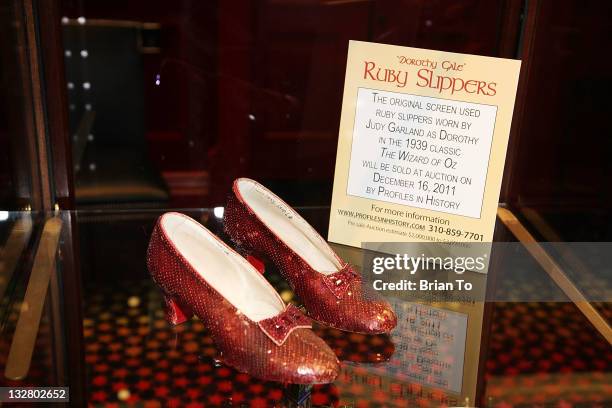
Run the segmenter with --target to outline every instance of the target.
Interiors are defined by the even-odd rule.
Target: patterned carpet
[[[148,279],[120,286],[96,286],[88,291],[84,324],[90,405],[97,407],[141,406],[146,407],[186,407],[229,406],[259,407],[290,406],[302,398],[310,401],[313,406],[396,407],[411,406],[441,406],[428,397],[423,386],[386,379],[378,374],[388,369],[396,348],[390,336],[369,336],[347,333],[319,326],[314,329],[336,352],[343,364],[342,372],[334,384],[300,387],[261,381],[222,365],[215,360],[216,350],[202,323],[198,319],[173,328],[164,321],[158,292]],[[610,385],[612,362],[612,350],[599,334],[590,327],[572,304],[533,304],[507,303],[496,306],[489,343],[489,358],[486,362],[487,398],[490,406],[503,408],[536,406],[549,407],[583,407],[612,406],[612,389]],[[285,297],[290,296],[280,282],[273,282]],[[530,398],[525,389],[537,389]]]

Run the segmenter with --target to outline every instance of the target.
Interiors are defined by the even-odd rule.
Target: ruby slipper
[[[164,294],[167,321],[173,324],[179,324],[196,315],[208,329],[226,364],[260,379],[300,384],[327,383],[335,379],[339,371],[339,363],[333,351],[310,329],[311,322],[296,306],[286,306],[276,291],[255,268],[203,226],[187,216],[177,213],[166,213],[160,217],[153,231],[147,254],[147,263],[151,276]]]
[[[260,184],[250,179],[241,178],[234,181],[232,191],[224,212],[224,229],[242,250],[253,255],[267,258],[277,266],[284,277],[304,304],[309,314],[313,319],[342,330],[370,334],[387,333],[396,326],[397,319],[389,304],[373,291],[365,291],[360,276],[351,265],[342,260],[331,248],[325,240],[292,208],[277,196]]]

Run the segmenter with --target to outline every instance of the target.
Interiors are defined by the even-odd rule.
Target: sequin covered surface
[[[147,263],[151,276],[163,293],[166,300],[167,316],[170,322],[174,324],[179,323],[194,314],[201,320],[211,335],[221,353],[220,358],[222,362],[250,375],[266,380],[303,384],[326,383],[331,382],[337,377],[339,370],[339,363],[335,354],[309,327],[309,320],[295,307],[288,307],[269,322],[263,321],[255,322],[250,319],[207,283],[205,279],[188,262],[163,228],[161,220],[169,214],[184,216],[187,222],[196,222],[188,217],[178,213],[168,213],[160,217],[152,234],[147,255]],[[271,331],[277,325],[281,325],[279,333]],[[226,246],[228,251],[233,251]],[[253,269],[252,273],[258,273]]]
[[[333,253],[342,267],[336,272],[329,274],[321,273],[313,268],[268,227],[251,207],[240,192],[238,184],[241,180],[253,183],[274,201],[270,204],[283,209],[285,215],[294,222],[307,223],[291,207],[259,183],[249,179],[238,179],[234,183],[224,211],[224,227],[226,232],[243,251],[268,260],[276,265],[281,273],[304,304],[309,316],[315,320],[338,329],[360,333],[373,334],[387,333],[397,325],[397,318],[390,305],[379,294],[365,289],[360,276],[353,267]],[[323,246],[328,244],[312,229]]]

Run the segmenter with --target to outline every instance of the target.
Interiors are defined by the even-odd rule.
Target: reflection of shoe
[[[339,363],[333,351],[312,331],[309,319],[293,306],[286,306],[276,291],[249,263],[201,225],[187,216],[176,213],[167,213],[160,217],[152,235],[148,250],[147,262],[150,273],[164,294],[168,319],[171,324],[182,323],[194,314],[200,318],[209,331],[223,357],[223,362],[260,379],[293,383],[328,383],[335,379],[339,371]]]
[[[368,335],[357,333],[349,333],[340,331],[329,327],[319,326],[314,328],[315,333],[321,337],[335,352],[340,361],[349,361],[355,363],[368,363],[372,364],[383,363],[389,361],[395,352],[395,346],[389,334],[384,334]]]
[[[296,294],[301,299],[312,318],[338,329],[369,334],[390,332],[396,325],[396,317],[388,303],[375,293],[364,293],[360,275],[348,264],[338,257],[323,238],[291,207],[259,183],[243,177],[234,181],[233,192],[228,201],[224,214],[224,228],[238,246],[256,256],[263,256],[275,263],[284,277],[288,280]]]

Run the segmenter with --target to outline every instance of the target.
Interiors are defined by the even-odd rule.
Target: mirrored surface
[[[612,401],[609,386],[612,367],[612,352],[609,344],[572,302],[507,302],[463,304],[415,302],[390,298],[399,317],[399,326],[388,335],[367,335],[344,332],[316,324],[314,329],[336,353],[341,362],[341,373],[333,384],[301,386],[262,381],[220,363],[213,340],[198,318],[173,328],[165,321],[161,305],[161,295],[146,272],[145,253],[151,231],[162,210],[134,211],[84,211],[49,214],[11,213],[0,225],[3,242],[2,265],[10,264],[10,246],[25,241],[20,257],[35,256],[37,244],[23,235],[23,221],[32,226],[32,236],[36,236],[50,218],[61,218],[65,226],[75,225],[78,239],[63,235],[58,248],[57,273],[50,278],[50,285],[66,286],[62,273],[77,266],[82,280],[82,292],[78,298],[64,297],[58,314],[44,314],[39,328],[31,366],[24,380],[10,382],[4,376],[1,384],[65,384],[67,379],[57,374],[57,362],[76,352],[65,348],[50,328],[78,318],[82,320],[82,352],[86,379],[84,395],[91,406],[109,407],[125,403],[141,403],[147,406],[186,406],[191,403],[206,406],[292,406],[299,402],[313,406],[466,406],[465,395],[474,390],[491,407],[510,405],[517,407],[566,402],[578,406],[595,406]],[[28,263],[24,262],[10,275],[6,266],[2,271],[3,280],[9,282],[2,298],[3,327],[1,361],[4,369],[28,282]],[[183,211],[224,238],[220,208]],[[300,303],[272,265],[265,264],[265,275],[286,301]],[[300,213],[319,230],[325,230],[329,208],[299,208]],[[340,255],[347,259],[361,249],[334,246]],[[54,302],[51,288],[45,303],[52,310]],[[495,271],[491,269],[488,279],[493,279]]]

